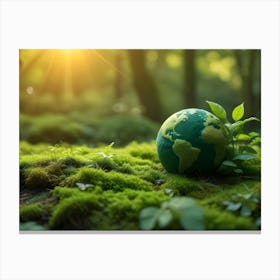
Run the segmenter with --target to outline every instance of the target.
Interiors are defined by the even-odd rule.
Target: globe
[[[185,109],[175,113],[165,120],[158,132],[156,142],[158,155],[161,162],[164,167],[168,172],[186,174],[208,174],[216,170],[224,159],[226,150],[227,140],[224,126],[220,120],[211,113],[205,110],[193,108]]]

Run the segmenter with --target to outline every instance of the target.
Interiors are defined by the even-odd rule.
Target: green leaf
[[[143,209],[142,209],[140,213],[140,228],[144,230],[150,230],[154,228],[157,220],[158,215],[160,211],[161,210],[157,207],[147,207]]]
[[[158,217],[158,221],[160,228],[164,228],[170,224],[173,218],[171,211],[167,209],[163,209],[160,213]]]
[[[206,101],[210,107],[211,110],[214,114],[215,115],[222,120],[227,121],[227,115],[225,109],[220,105],[216,103],[210,101]]]
[[[259,121],[259,119],[254,117],[250,117],[250,118],[240,121],[238,121],[234,123],[230,126],[230,129],[233,135],[236,135],[241,132],[245,124],[252,121]]]
[[[232,119],[235,121],[237,121],[241,119],[244,115],[244,103],[241,104],[235,107],[233,111],[232,112]]]
[[[246,141],[250,140],[250,136],[245,134],[240,134],[236,136],[236,139],[239,141]]]
[[[247,205],[243,205],[240,211],[240,215],[243,216],[247,217],[250,216],[251,216],[252,212],[252,211]]]
[[[235,162],[228,160],[226,160],[222,162],[222,165],[230,167],[237,167],[236,163],[233,163]]]
[[[221,203],[225,206],[227,206],[231,204],[233,202],[227,201],[223,201],[223,203]]]
[[[251,117],[242,121],[244,124],[248,122],[255,121],[261,121],[257,118],[255,117]]]
[[[226,210],[231,211],[235,211],[239,210],[242,205],[242,204],[243,203],[239,202],[236,203],[233,202],[227,206]]]
[[[249,201],[255,203],[259,203],[260,202],[258,198],[254,197],[250,199],[249,200]]]
[[[242,161],[254,159],[256,158],[256,156],[251,154],[240,154],[236,156],[232,159],[235,160],[242,160]]]
[[[259,133],[255,132],[251,132],[247,135],[249,135],[251,139],[256,137],[259,136]]]
[[[196,203],[195,199],[188,197],[176,197],[164,203],[163,207],[167,207],[174,210],[182,210],[193,206],[197,204]]]
[[[258,227],[262,226],[261,225],[261,217],[258,217],[255,222],[255,225]]]
[[[241,132],[244,126],[244,125],[243,121],[238,121],[234,123],[230,126],[230,130],[234,136],[235,135],[236,135]]]
[[[180,218],[180,222],[183,228],[187,230],[204,230],[205,228],[204,216],[204,212],[202,208],[194,206],[184,210],[181,215]]]
[[[245,146],[241,147],[241,150],[246,152],[249,153],[253,154],[257,154],[257,151],[253,148],[249,146]]]
[[[242,174],[243,172],[243,170],[238,168],[233,170],[235,171],[234,172],[237,174]]]
[[[20,223],[20,230],[24,231],[27,230],[34,231],[45,230],[47,229],[43,226],[35,222],[31,221],[31,222]]]
[[[251,145],[255,145],[256,144],[261,143],[261,138],[259,137],[255,137],[250,143]]]
[[[171,197],[174,196],[174,191],[172,189],[168,188],[166,188],[165,191],[165,193]]]
[[[254,193],[248,193],[246,194],[242,194],[242,197],[247,200],[251,198],[253,194]]]

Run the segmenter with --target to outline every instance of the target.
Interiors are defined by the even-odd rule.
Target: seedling
[[[232,170],[237,174],[243,174],[242,162],[250,160],[255,159],[257,154],[256,145],[262,141],[258,132],[251,132],[247,134],[244,131],[244,127],[246,123],[253,121],[260,121],[257,117],[252,117],[241,120],[244,116],[245,111],[244,106],[244,102],[234,108],[231,114],[233,122],[231,123],[228,119],[226,110],[220,105],[216,103],[210,101],[206,101],[210,107],[213,114],[217,117],[223,122],[225,131],[227,135],[228,141],[226,160],[222,162],[222,165]]]
[[[91,184],[76,183],[77,187],[82,191],[84,191],[89,188],[93,188],[95,186]]]

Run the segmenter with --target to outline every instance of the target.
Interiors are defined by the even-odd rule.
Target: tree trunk
[[[244,100],[246,108],[247,115],[250,116],[254,115],[256,113],[254,109],[255,108],[254,103],[254,90],[253,86],[255,69],[257,53],[256,50],[249,50],[244,53],[240,50],[235,50],[234,52],[237,63],[239,69],[239,73],[241,78],[242,84],[242,93]]]
[[[114,90],[115,96],[118,100],[119,99],[124,95],[123,86],[123,81],[121,73],[123,72],[122,70],[122,66],[123,58],[121,53],[116,53],[115,56],[115,66],[116,70],[115,73]]]
[[[160,101],[158,95],[158,91],[155,82],[150,74],[147,70],[145,63],[145,50],[128,50],[129,59],[131,66],[132,73],[134,86],[138,96],[140,102],[143,107],[144,111],[144,115],[152,120],[157,121],[162,121],[161,114],[161,110]]]
[[[27,86],[25,80],[28,75],[29,72],[38,61],[44,54],[47,51],[45,50],[38,50],[37,52],[29,62],[27,63],[21,59],[21,50],[19,50],[20,62],[20,89],[22,90]]]
[[[184,101],[186,108],[195,108],[196,106],[196,80],[195,59],[195,50],[184,50],[184,92],[183,97],[184,95]]]

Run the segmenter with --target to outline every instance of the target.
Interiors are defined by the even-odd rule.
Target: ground
[[[260,230],[260,160],[254,160],[244,166],[242,176],[230,174],[227,170],[219,169],[216,173],[206,177],[194,177],[169,173],[165,170],[159,161],[156,151],[156,145],[153,141],[141,143],[133,142],[122,148],[117,148],[112,145],[95,148],[83,146],[64,144],[51,146],[47,144],[36,144],[32,145],[26,142],[20,142],[20,230],[141,230],[141,210],[150,207],[164,207],[164,202],[173,200],[178,197],[187,197],[195,199],[197,205],[203,213],[204,230]],[[174,216],[165,223],[155,223],[152,229],[171,230],[177,230],[188,229],[184,225],[189,223],[179,223]]]

